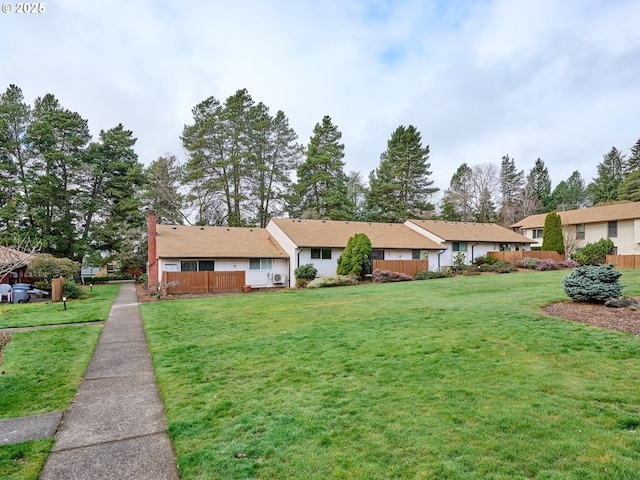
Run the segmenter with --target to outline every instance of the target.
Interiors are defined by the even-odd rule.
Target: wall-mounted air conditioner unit
[[[276,284],[280,284],[284,283],[284,276],[281,274],[277,273],[273,275],[273,283]]]

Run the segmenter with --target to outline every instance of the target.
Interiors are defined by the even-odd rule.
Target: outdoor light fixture
[[[65,296],[63,297],[62,297],[64,308],[64,310],[67,310],[66,300],[66,296]]]

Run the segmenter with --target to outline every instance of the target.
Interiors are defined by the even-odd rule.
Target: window
[[[467,251],[467,243],[465,242],[453,242],[452,249],[454,251],[459,251],[463,252]]]
[[[539,239],[543,238],[543,229],[533,229],[533,233],[532,238],[535,239]]]
[[[331,249],[316,249],[312,248],[311,251],[311,259],[330,259],[332,258],[331,253],[332,253]]]
[[[420,250],[418,250],[414,249],[413,251],[412,249],[412,259],[415,260],[419,260],[421,258],[420,254]]]
[[[371,255],[370,253],[370,258],[372,261],[375,260],[384,260],[384,250],[372,250]]]
[[[203,261],[199,261],[198,270],[201,271],[214,271],[215,269],[215,262],[212,260],[201,260]]]
[[[499,249],[501,251],[510,251],[511,249],[511,245],[509,244],[500,244]]]
[[[270,270],[272,267],[272,260],[267,258],[253,258],[255,259],[250,259],[250,269],[253,270]]]
[[[585,239],[585,224],[577,224],[576,227],[576,239],[581,240]]]
[[[197,261],[182,261],[181,264],[181,271],[184,272],[192,271],[196,271],[198,270],[197,265]]]
[[[611,221],[609,222],[608,223],[608,236],[609,238],[613,238],[617,237],[617,221]]]

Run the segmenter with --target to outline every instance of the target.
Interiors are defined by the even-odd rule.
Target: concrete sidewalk
[[[107,479],[168,480],[179,479],[174,451],[168,437],[164,411],[157,387],[133,283],[124,283],[105,324],[92,359],[70,407],[64,415],[54,446],[42,472],[41,480]]]

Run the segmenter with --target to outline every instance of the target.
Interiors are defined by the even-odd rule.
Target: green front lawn
[[[45,302],[18,304],[0,304],[0,328],[36,326],[97,321],[106,321],[111,306],[119,291],[121,284],[109,284],[105,285],[95,285],[91,288],[83,286],[83,292],[86,298],[79,300],[68,300],[66,311],[62,302]]]
[[[541,304],[566,299],[560,282],[567,270],[442,279],[417,282],[232,296],[145,304],[141,308],[182,478],[339,479],[503,479],[524,478],[573,479],[637,479],[640,454],[640,339],[630,335],[548,317],[538,311]],[[640,295],[640,271],[625,270],[621,282],[627,295]]]

